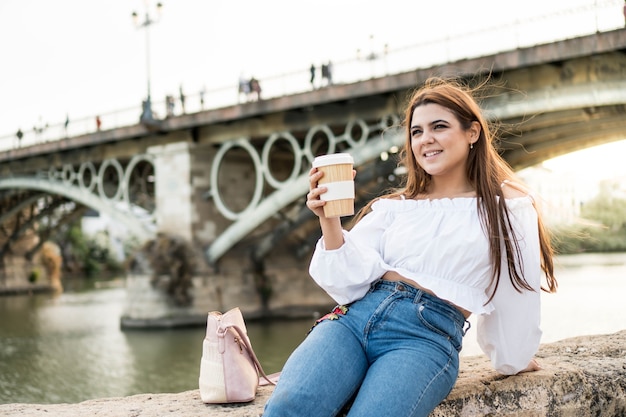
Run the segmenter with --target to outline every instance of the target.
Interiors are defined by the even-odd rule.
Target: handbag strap
[[[268,383],[272,385],[276,385],[275,379],[276,381],[279,374],[280,373],[276,373],[269,376],[265,373],[260,363],[253,350],[246,333],[238,326],[232,325],[227,327],[229,327],[235,330],[238,334],[240,339],[244,344],[249,354],[252,359],[257,371],[262,377]],[[263,383],[260,385],[268,385]]]

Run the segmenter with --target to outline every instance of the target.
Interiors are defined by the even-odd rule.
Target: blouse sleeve
[[[521,293],[514,288],[509,278],[505,254],[503,257],[499,285],[492,301],[494,309],[490,314],[478,316],[477,341],[482,350],[490,359],[493,367],[500,373],[507,375],[513,375],[526,368],[538,349],[542,333],[540,329],[540,291],[541,271],[537,213],[529,198],[524,206],[511,210],[511,221],[519,243],[523,268],[523,276],[534,291],[522,289]]]
[[[386,215],[384,211],[380,212],[374,211],[365,216],[349,231],[343,231],[344,243],[340,248],[333,250],[328,250],[324,248],[323,237],[318,240],[309,268],[309,273],[318,285],[323,289],[339,304],[347,304],[364,296],[370,288],[370,284],[382,276],[384,271],[380,247],[381,237],[385,229]]]

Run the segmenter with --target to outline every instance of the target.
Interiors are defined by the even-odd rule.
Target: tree
[[[613,232],[626,228],[626,199],[616,197],[619,193],[619,185],[615,182],[603,181],[600,185],[599,192],[597,196],[582,206],[581,211],[581,216],[587,219],[597,221]]]
[[[586,252],[621,252],[626,251],[626,198],[617,181],[605,181],[600,184],[598,195],[581,207],[581,219],[573,225],[553,230],[554,238],[553,242],[557,253],[562,254]]]

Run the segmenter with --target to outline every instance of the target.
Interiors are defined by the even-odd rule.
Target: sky
[[[68,116],[71,128],[80,121],[90,124],[95,115],[103,114],[103,124],[108,122],[107,115],[125,108],[138,119],[141,103],[147,94],[148,77],[153,101],[163,101],[166,95],[178,96],[181,86],[192,105],[202,88],[210,92],[223,88],[233,89],[232,102],[236,100],[234,89],[240,74],[279,81],[278,75],[299,73],[304,87],[308,82],[308,67],[331,60],[337,64],[371,52],[381,52],[385,46],[392,51],[433,41],[433,55],[443,48],[441,40],[494,28],[516,27],[515,21],[531,22],[510,37],[532,41],[531,37],[548,38],[559,28],[579,28],[587,33],[606,27],[614,28],[623,25],[622,0],[528,0],[524,2],[507,2],[499,0],[462,0],[364,2],[357,0],[320,0],[312,3],[289,0],[164,0],[160,18],[156,11],[156,1],[130,0],[0,0],[0,55],[3,64],[0,74],[0,140],[14,134],[19,128],[27,132],[40,125],[60,125]],[[469,37],[467,49],[488,47],[506,34],[492,36],[487,38]],[[144,22],[146,13],[156,22],[148,27],[137,27],[131,16],[134,11],[139,15],[139,23]],[[544,15],[553,15],[555,20],[543,26],[534,26]],[[572,16],[567,10],[587,10],[583,21],[574,21],[582,12]],[[336,64],[338,76],[351,77],[349,73]],[[428,59],[425,54],[410,59]],[[370,65],[362,60],[361,69]],[[384,65],[397,65],[392,60]]]
[[[611,179],[617,177],[626,178],[626,167],[624,164],[624,155],[626,155],[626,138],[625,140],[609,143],[602,145],[575,152],[552,159],[543,163],[544,167],[556,172],[573,176],[579,176],[584,179],[588,180],[592,178],[596,180]]]

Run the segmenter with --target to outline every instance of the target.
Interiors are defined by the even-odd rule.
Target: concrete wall
[[[615,334],[579,337],[541,346],[537,356],[543,367],[542,371],[507,377],[496,374],[491,368],[486,358],[481,356],[462,358],[460,376],[449,397],[432,413],[431,417],[587,417],[595,416],[608,417],[622,417],[626,415],[626,329]],[[262,416],[264,405],[272,391],[272,386],[259,387],[256,400],[247,404],[207,405],[201,402],[198,389],[176,394],[142,394],[128,397],[90,400],[77,404],[10,404],[0,405],[0,415],[9,416],[32,417],[44,415],[51,417],[96,415],[104,417],[135,416],[160,416],[164,415],[193,417],[220,416],[243,417]]]

